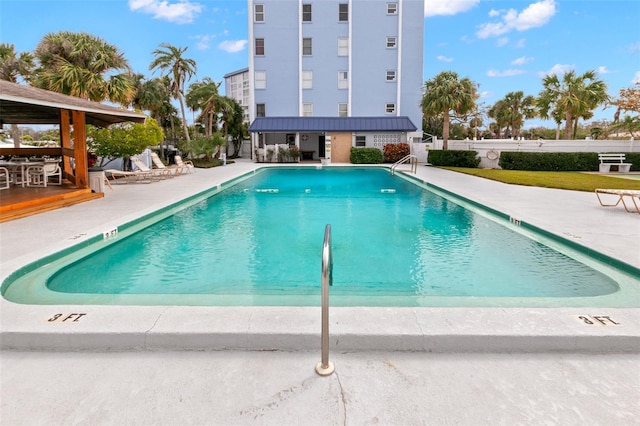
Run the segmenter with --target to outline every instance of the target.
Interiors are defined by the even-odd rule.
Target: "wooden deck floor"
[[[0,191],[0,222],[3,222],[83,202],[103,197],[103,193],[93,193],[90,188],[83,189],[79,189],[69,184],[64,184],[60,186],[52,185],[46,187],[26,187],[14,186]]]

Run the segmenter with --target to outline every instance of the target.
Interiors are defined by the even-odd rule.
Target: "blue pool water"
[[[321,266],[320,255],[325,224],[331,224],[334,268],[331,295],[333,305],[430,305],[440,297],[503,298],[554,298],[602,296],[618,292],[619,286],[611,277],[481,214],[476,213],[409,181],[377,168],[326,168],[267,169],[163,220],[73,262],[63,267],[47,279],[47,288],[58,293],[121,295],[168,295],[161,303],[168,304],[190,294],[189,304],[198,304],[198,295],[202,295],[205,304],[264,304],[317,305]]]

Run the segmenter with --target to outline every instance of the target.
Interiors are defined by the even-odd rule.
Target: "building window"
[[[262,4],[254,4],[254,22],[264,22],[264,5]]]
[[[396,110],[396,104],[394,103],[386,103],[385,106],[385,113],[390,114],[394,114]]]
[[[311,103],[304,103],[303,106],[303,114],[301,114],[305,117],[311,117],[313,114],[313,104]]]
[[[304,56],[312,55],[312,39],[310,38],[303,38],[302,53]]]
[[[393,49],[396,48],[397,44],[397,38],[395,37],[386,37],[386,47],[389,48]]]
[[[342,3],[340,4],[339,5],[339,22],[348,22],[349,14],[349,5],[346,3]]]
[[[338,74],[338,88],[341,89],[347,89],[348,87],[348,71],[339,71]]]
[[[366,147],[366,136],[356,136],[356,140],[355,145],[357,147]]]
[[[311,22],[312,20],[312,5],[310,4],[303,4],[302,7],[302,21],[305,22]]]
[[[266,108],[265,104],[261,103],[257,104],[256,105],[256,116],[259,117],[265,117],[266,115]]]
[[[386,70],[386,81],[391,82],[396,81],[396,70]]]
[[[338,106],[338,116],[341,117],[347,117],[348,115],[348,104],[346,103],[339,103]]]
[[[262,38],[256,38],[255,41],[255,55],[263,56],[265,51],[264,47],[264,39]]]
[[[339,37],[338,40],[338,56],[348,56],[349,52],[349,41],[348,37]]]
[[[396,15],[398,10],[398,6],[397,3],[387,3],[387,14],[390,15]]]
[[[266,89],[266,71],[255,71],[255,89]]]
[[[311,71],[302,71],[302,88],[305,89],[312,89],[313,84],[312,79],[313,81],[313,72]]]

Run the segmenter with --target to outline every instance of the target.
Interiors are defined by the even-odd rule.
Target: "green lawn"
[[[597,188],[640,190],[640,180],[620,178],[594,174],[575,172],[540,172],[509,170],[485,169],[460,168],[456,167],[443,167],[445,169],[511,184],[583,191],[593,192]]]

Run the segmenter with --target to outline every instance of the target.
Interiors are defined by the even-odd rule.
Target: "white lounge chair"
[[[131,182],[140,183],[150,183],[155,180],[157,180],[156,176],[152,173],[145,172],[141,171],[125,171],[113,169],[105,169],[104,172],[107,179],[111,177],[112,181],[118,183],[127,183]]]
[[[157,153],[153,152],[149,155],[151,155],[151,159],[156,169],[161,170],[165,170],[172,176],[188,173],[188,169],[186,167],[182,167],[177,165],[166,166],[159,157]]]
[[[180,167],[184,168],[189,173],[194,172],[195,168],[193,164],[190,160],[183,160],[181,156],[177,155],[174,158],[175,161],[177,166]]]
[[[157,178],[162,179],[168,178],[173,176],[168,169],[152,169],[147,166],[142,160],[137,157],[131,157],[131,160],[137,170],[148,173]]]
[[[617,206],[621,201],[625,209],[628,212],[640,213],[640,190],[609,189],[595,189],[596,195],[601,205],[605,207],[612,207]],[[617,198],[616,202],[612,204],[611,203],[607,204],[603,203],[601,196],[601,194],[615,195]],[[625,197],[628,197],[632,203],[633,207],[634,208],[630,208],[625,201]]]

